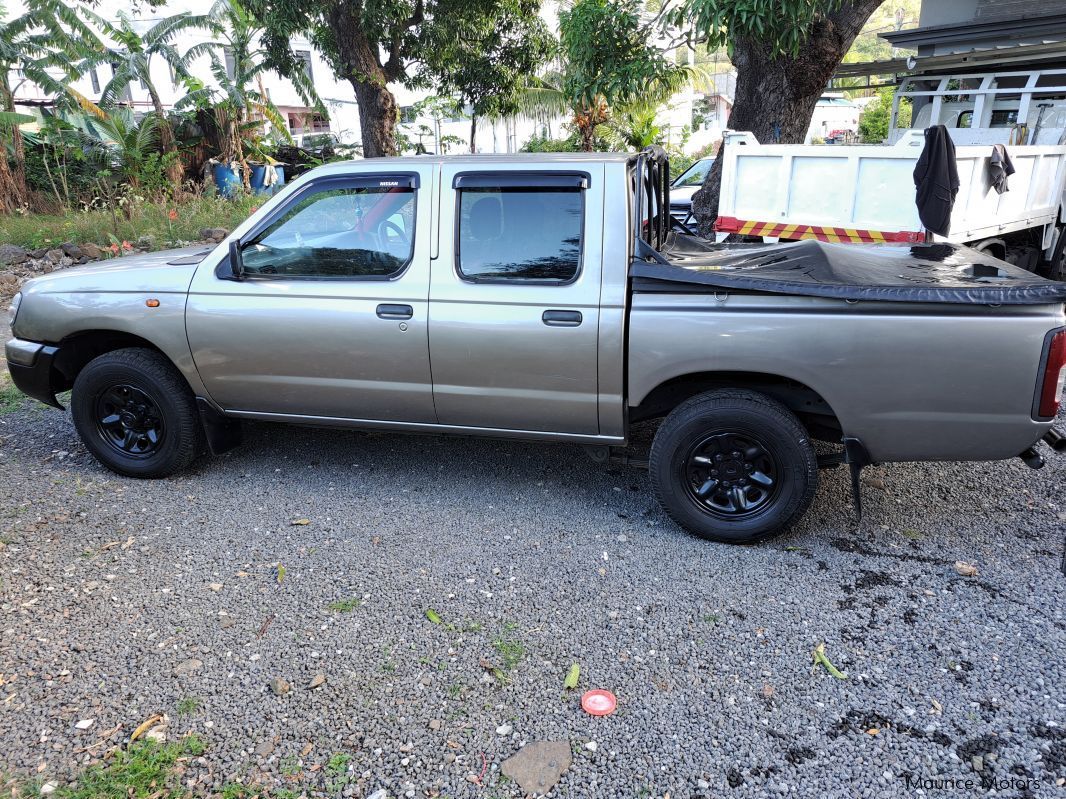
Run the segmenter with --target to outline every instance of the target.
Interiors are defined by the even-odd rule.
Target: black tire
[[[724,543],[751,544],[786,530],[806,512],[816,492],[818,476],[817,457],[807,432],[787,407],[765,395],[749,390],[721,389],[690,398],[667,416],[655,435],[650,456],[650,478],[656,498],[673,521],[700,537]]]
[[[87,448],[105,467],[121,475],[139,478],[162,478],[186,468],[205,450],[206,442],[194,397],[186,381],[166,357],[150,349],[128,348],[106,353],[94,359],[83,368],[74,382],[71,404],[74,425]]]

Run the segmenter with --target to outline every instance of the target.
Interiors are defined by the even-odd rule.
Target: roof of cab
[[[495,164],[522,164],[585,163],[623,163],[634,156],[634,153],[601,153],[563,152],[557,153],[468,154],[450,155],[424,155],[361,159],[330,163],[318,169],[331,168],[341,171],[353,167],[364,167],[380,164],[389,169],[407,166],[423,166],[427,164],[439,164],[443,165],[466,164],[485,166]]]

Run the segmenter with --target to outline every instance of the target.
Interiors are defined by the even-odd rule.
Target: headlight
[[[20,292],[15,294],[11,302],[9,309],[9,327],[13,330],[18,310],[22,300],[22,294]]]

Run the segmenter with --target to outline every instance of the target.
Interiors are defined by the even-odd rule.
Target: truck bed
[[[675,290],[684,284],[691,292],[699,287],[867,301],[980,305],[1036,305],[1066,302],[1066,283],[1051,281],[967,247],[948,243],[852,246],[812,240],[768,245],[715,245],[701,238],[673,232],[660,249],[662,262],[634,261],[630,273],[636,291]]]
[[[913,171],[923,145],[922,131],[913,131],[893,146],[863,145],[797,145],[761,144],[749,133],[726,133],[717,231],[777,238],[817,238],[833,242],[921,241],[922,228],[914,201]],[[987,167],[992,146],[958,146],[956,154],[961,186],[954,205],[948,242],[969,242],[1057,222],[1066,174],[1066,146],[1012,146],[1008,148],[1016,172],[1010,179],[1011,190],[1001,195],[992,190]]]

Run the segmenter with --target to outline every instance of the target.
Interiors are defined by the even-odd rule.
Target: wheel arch
[[[151,341],[138,335],[125,331],[106,329],[94,329],[76,332],[65,337],[58,343],[58,352],[53,363],[54,372],[53,383],[57,392],[70,389],[81,370],[92,360],[106,353],[127,348],[137,348],[148,349],[158,353],[167,359],[189,384],[188,375],[166,351]],[[190,390],[195,391],[195,387],[190,384]]]
[[[739,388],[757,391],[778,400],[792,411],[815,438],[839,442],[843,434],[842,426],[838,415],[822,394],[803,382],[777,374],[751,371],[720,371],[708,370],[675,376],[654,387],[635,405],[630,407],[630,421],[635,422],[662,417],[693,396],[713,390],[725,388]]]

